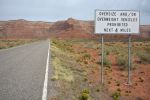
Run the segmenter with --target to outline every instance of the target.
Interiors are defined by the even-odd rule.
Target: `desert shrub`
[[[148,53],[150,53],[150,43],[149,46],[145,48],[145,51]]]
[[[85,82],[89,79],[86,77],[82,80]]]
[[[107,48],[105,51],[106,56],[107,55],[111,54],[110,53],[110,52]]]
[[[110,46],[108,47],[109,51],[110,52],[114,54],[118,54],[119,53],[118,48],[119,47],[117,47],[113,45],[114,46]]]
[[[118,81],[116,81],[116,86],[120,86],[120,82]]]
[[[74,52],[72,48],[71,49],[72,45],[72,44],[66,41],[60,40],[58,40],[54,39],[53,41],[52,39],[52,44],[53,44],[57,47],[64,51],[67,51]]]
[[[116,91],[118,92],[114,92],[112,95],[113,99],[115,100],[119,100],[119,96],[121,96],[120,92]]]
[[[111,81],[108,81],[108,84],[111,84]]]
[[[122,56],[118,56],[120,57],[117,57],[117,63],[120,67],[121,66],[127,65],[127,58]]]
[[[79,100],[88,100],[89,96],[87,93],[82,93],[82,95],[81,95]]]
[[[96,49],[97,47],[97,45],[92,41],[90,42],[85,44],[83,47],[86,48]]]
[[[110,69],[111,65],[111,61],[108,59],[106,54],[104,53],[103,63],[105,67],[109,67]],[[97,64],[101,64],[100,60],[99,62],[98,60]]]
[[[86,93],[89,94],[89,90],[88,89],[84,89],[83,91],[82,89],[82,93]]]
[[[139,52],[138,51],[137,55],[140,59],[142,62],[143,63],[150,63],[150,54],[146,52],[141,52],[143,51]]]
[[[88,63],[92,56],[91,55],[87,53],[83,53],[81,56],[76,58],[77,63],[78,62],[81,62],[85,64],[89,64]]]
[[[123,55],[119,55],[119,57],[118,55],[116,59],[118,66],[119,64],[119,68],[122,70],[127,70],[128,68],[128,56]],[[131,62],[131,70],[135,70],[138,66],[138,65],[132,62],[132,59]]]
[[[128,67],[128,60],[127,56],[122,55],[118,55],[120,56],[117,56],[116,60],[118,65],[119,65],[121,70],[126,70]]]
[[[89,90],[85,89],[84,90],[83,89],[79,98],[79,100],[89,100],[90,96],[89,95]]]
[[[143,77],[139,77],[139,81],[142,82],[144,82],[144,78]]]
[[[100,92],[100,89],[98,88],[95,90],[98,92]]]
[[[12,47],[23,44],[28,43],[32,43],[30,42],[38,41],[33,39],[32,40],[28,39],[30,40],[26,39],[21,39],[23,40],[19,39],[21,40],[18,39],[16,40],[0,40],[0,49],[3,49]]]
[[[90,59],[91,57],[91,55],[87,53],[86,52],[83,56],[84,59]]]
[[[4,43],[0,43],[0,49],[8,48],[8,46]],[[0,42],[1,42],[1,41],[0,40]]]
[[[116,89],[118,90],[116,91],[121,92],[121,89],[119,88]]]
[[[132,63],[131,68],[131,70],[135,70],[138,66],[138,64]]]
[[[105,67],[111,67],[111,61],[108,59],[106,54],[104,52],[104,56],[103,63]]]

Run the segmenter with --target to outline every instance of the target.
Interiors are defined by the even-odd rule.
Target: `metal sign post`
[[[103,61],[104,55],[103,52],[104,51],[103,47],[104,49],[103,44],[103,33],[101,36],[101,82],[103,85]]]
[[[129,10],[97,10],[99,9],[95,10],[95,34],[101,34],[101,65],[101,83],[104,83],[103,66],[104,58],[104,53],[103,55],[104,50],[103,43],[103,38],[104,34],[124,34],[129,35],[128,44],[128,82],[126,83],[131,84],[131,72],[130,74],[131,66],[131,34],[137,34],[137,35],[141,32],[139,31],[140,19],[140,13],[139,11]]]
[[[130,73],[131,69],[131,34],[129,34],[128,41],[128,82],[129,86],[131,83],[131,71]]]

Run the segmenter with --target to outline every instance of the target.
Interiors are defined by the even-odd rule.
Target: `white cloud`
[[[52,21],[62,19],[66,19],[69,17],[73,17],[79,19],[83,19],[88,20],[86,19],[93,20],[94,18],[94,11],[95,9],[110,10],[141,10],[141,19],[143,23],[150,24],[150,19],[147,17],[150,16],[150,0],[0,0],[0,20],[3,19],[5,19],[16,18],[14,19],[21,18],[21,17],[25,19],[36,20],[43,20]]]

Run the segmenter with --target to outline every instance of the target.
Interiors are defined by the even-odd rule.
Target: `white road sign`
[[[139,30],[140,21],[139,17],[140,17],[139,11],[127,11],[125,10],[121,11],[115,10],[117,11],[109,10],[95,10],[95,33],[100,34],[136,34],[140,33]]]

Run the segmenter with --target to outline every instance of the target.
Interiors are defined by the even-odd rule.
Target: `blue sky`
[[[76,19],[85,20],[94,20],[94,11],[95,9],[110,10],[139,10],[140,12],[141,18],[140,16],[141,22],[141,24],[150,24],[150,0],[0,0],[0,20],[6,20],[23,19],[37,21],[44,21],[55,22],[53,21],[68,19],[66,18],[72,17]]]

